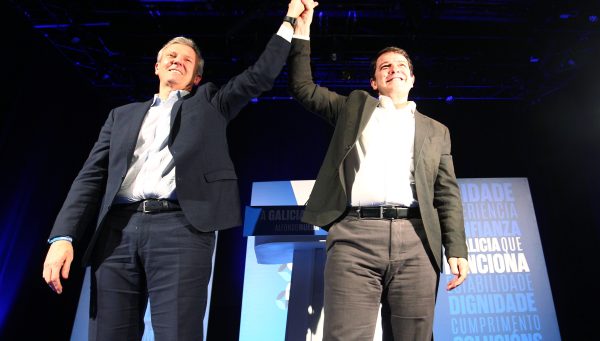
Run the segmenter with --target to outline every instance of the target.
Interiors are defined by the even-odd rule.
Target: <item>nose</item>
[[[185,57],[179,54],[173,58],[172,61],[173,64],[182,65],[183,65],[184,58]]]

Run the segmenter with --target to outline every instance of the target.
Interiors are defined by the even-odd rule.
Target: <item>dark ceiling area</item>
[[[417,81],[413,96],[421,100],[440,100],[537,101],[561,88],[569,78],[570,72],[592,61],[594,55],[599,55],[600,5],[598,1],[471,0],[398,0],[340,1],[321,1],[317,8],[311,34],[315,75],[322,85],[337,89],[368,87],[368,64],[372,55],[385,46],[394,45],[407,49],[413,59]],[[152,69],[158,49],[173,36],[183,35],[191,37],[199,44],[206,60],[205,81],[222,83],[255,60],[269,37],[276,30],[287,7],[286,1],[262,0],[239,1],[193,0],[170,1],[164,0],[117,1],[37,1],[11,1],[39,34],[45,37],[83,77],[119,104],[147,98],[158,86]],[[285,69],[272,91],[263,95],[265,99],[287,98]]]

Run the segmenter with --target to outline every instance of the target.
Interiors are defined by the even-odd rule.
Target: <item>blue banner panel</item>
[[[463,285],[450,292],[445,291],[445,284],[453,277],[446,266],[442,275],[436,310],[434,333],[436,340],[447,341],[561,340],[536,220],[527,178],[505,178],[500,179],[459,179],[465,220],[465,228],[469,253],[470,274]]]

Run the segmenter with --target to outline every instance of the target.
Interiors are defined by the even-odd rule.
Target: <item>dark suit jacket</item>
[[[303,218],[304,222],[328,229],[330,225],[344,216],[349,203],[343,173],[343,162],[364,129],[379,101],[364,91],[354,90],[347,96],[343,96],[315,84],[312,79],[310,64],[310,42],[305,40],[293,39],[288,66],[290,70],[290,89],[293,95],[306,109],[319,115],[335,127],[332,138],[304,212]],[[460,257],[467,258],[467,252],[461,198],[453,166],[449,131],[444,125],[416,111],[415,115],[414,174],[417,197],[427,237],[426,245],[434,259],[432,261],[438,270],[442,270],[442,244],[447,257]]]
[[[241,224],[241,211],[236,173],[229,154],[226,132],[227,125],[251,99],[272,88],[274,82],[284,65],[290,49],[290,43],[278,35],[274,35],[255,64],[219,88],[214,83],[206,83],[174,104],[171,114],[171,131],[169,137],[169,147],[174,159],[176,170],[176,191],[180,206],[191,224],[200,231],[210,231],[230,228]],[[129,167],[143,120],[152,103],[151,102],[133,103],[116,108],[111,111],[89,156],[75,180],[57,217],[49,238],[64,235],[72,236],[77,240],[82,238],[86,232],[95,225],[95,230],[84,258],[85,263],[102,228],[102,223],[114,200]]]

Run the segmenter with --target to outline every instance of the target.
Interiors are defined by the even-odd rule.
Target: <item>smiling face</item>
[[[165,86],[171,88],[171,90],[186,90],[190,91],[192,87],[200,82],[201,77],[197,72],[197,55],[195,51],[192,47],[178,43],[173,43],[163,48],[155,65],[155,74],[159,77],[160,81],[161,87]]]
[[[408,98],[408,94],[414,83],[415,78],[411,70],[411,65],[409,59],[399,52],[391,51],[382,54],[377,58],[371,83],[373,90],[378,91],[380,95],[384,95],[393,98]]]

